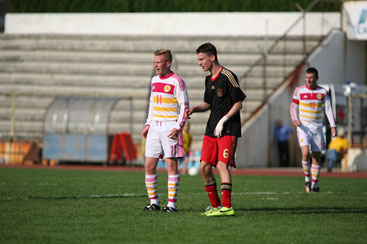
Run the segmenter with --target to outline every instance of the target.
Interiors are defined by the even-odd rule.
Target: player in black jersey
[[[209,71],[210,75],[205,78],[205,91],[203,103],[187,110],[186,114],[189,119],[191,114],[211,110],[210,116],[207,123],[206,130],[203,141],[200,170],[211,205],[203,214],[207,216],[233,216],[235,213],[232,207],[231,200],[231,194],[232,184],[229,166],[235,167],[234,157],[237,143],[237,138],[241,136],[241,123],[239,111],[242,109],[242,102],[246,97],[240,88],[237,77],[234,73],[219,64],[215,46],[210,43],[203,43],[196,51],[199,64],[204,71]],[[221,179],[222,206],[217,191],[216,181],[212,171],[212,167],[216,167],[220,175]]]

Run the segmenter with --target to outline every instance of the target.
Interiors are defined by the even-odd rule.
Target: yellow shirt
[[[331,141],[329,145],[329,149],[333,149],[337,151],[338,153],[342,153],[342,149],[348,149],[349,145],[348,139],[340,137],[336,137],[335,139]]]
[[[189,151],[191,146],[192,140],[192,134],[187,132],[184,129],[183,132],[183,136],[184,148],[184,152],[186,155]]]

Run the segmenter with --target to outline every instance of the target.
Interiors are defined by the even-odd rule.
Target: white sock
[[[318,186],[318,181],[320,173],[320,167],[321,166],[312,164],[311,171],[312,179],[312,183],[311,188],[317,188]]]
[[[148,195],[150,199],[150,203],[153,204],[155,204],[159,206],[158,191],[157,187],[158,183],[158,175],[156,174],[154,175],[146,175],[145,178],[145,182]]]
[[[311,181],[310,166],[310,162],[308,161],[302,161],[303,173],[304,171],[305,178],[305,182],[309,182]]]
[[[180,175],[178,174],[176,175],[169,175],[168,178],[168,203],[167,205],[168,207],[177,208],[176,204],[178,191],[180,182]]]

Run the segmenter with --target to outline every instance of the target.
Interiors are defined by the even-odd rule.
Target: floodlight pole
[[[352,113],[353,115],[352,106],[352,96],[353,95],[349,94],[348,99],[348,140],[351,146],[352,144],[353,146],[352,138],[353,140],[352,133],[352,120],[353,118]]]

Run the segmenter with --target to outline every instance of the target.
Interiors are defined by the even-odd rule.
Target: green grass
[[[365,243],[367,239],[367,179],[341,178],[326,178],[321,176],[320,183],[321,193],[303,193],[303,177],[286,176],[233,176],[233,191],[232,200],[236,213],[236,217],[209,218],[199,215],[209,204],[200,176],[182,176],[178,202],[179,212],[170,214],[161,212],[145,212],[141,210],[148,202],[145,189],[143,172],[79,171],[65,170],[7,168],[0,168],[0,243],[203,243],[207,244],[218,243]],[[159,193],[162,206],[167,203],[167,174],[159,174]]]

